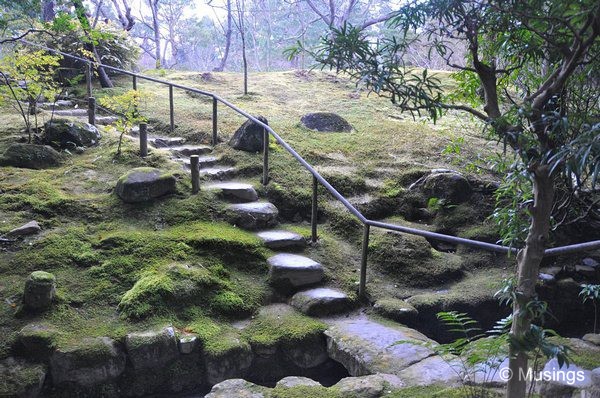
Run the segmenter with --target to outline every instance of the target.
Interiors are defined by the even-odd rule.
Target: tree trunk
[[[228,57],[230,50],[231,45],[232,29],[232,18],[233,20],[232,11],[231,0],[227,0],[227,29],[225,33],[225,38],[226,40],[224,53],[218,66],[212,70],[218,72],[222,72],[225,68]]]
[[[521,341],[530,330],[532,319],[531,314],[526,310],[527,305],[536,295],[535,288],[539,272],[539,266],[543,258],[549,235],[554,192],[549,166],[545,165],[536,165],[533,171],[533,183],[534,203],[531,212],[531,224],[524,249],[520,251],[517,257],[517,270],[516,299],[513,304],[513,321],[510,333],[511,341]],[[510,348],[509,367],[511,376],[507,388],[507,398],[525,398],[527,384],[526,378],[528,362],[527,353],[519,350],[511,344]]]
[[[42,3],[42,21],[45,22],[50,22],[54,20],[55,16],[55,4],[54,0],[43,0]]]
[[[243,70],[244,76],[244,95],[248,95],[248,69],[246,51],[246,42],[244,33],[241,34],[242,46]]]
[[[158,11],[158,0],[148,0],[148,3],[151,9],[155,47],[155,58],[156,62],[155,65],[156,69],[160,69],[162,66],[162,57],[160,39],[160,31]]]

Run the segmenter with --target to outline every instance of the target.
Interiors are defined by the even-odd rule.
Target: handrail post
[[[89,97],[88,100],[88,123],[92,125],[96,125],[96,101],[94,97]]]
[[[200,184],[199,163],[199,155],[194,155],[190,156],[191,173],[192,185],[192,194],[197,194],[199,191]]]
[[[359,291],[359,298],[363,299],[366,298],[366,292],[367,262],[369,241],[370,231],[370,224],[364,224],[363,236],[362,247],[362,253],[360,274]]]
[[[265,187],[268,183],[269,175],[269,169],[268,171],[269,163],[269,135],[270,137],[269,131],[265,128],[263,128],[263,172],[262,183]]]
[[[318,182],[317,178],[313,174],[312,194],[312,198],[311,221],[311,230],[312,228],[311,240],[313,243],[317,243],[317,232],[318,210]]]
[[[215,146],[217,145],[217,139],[218,141],[217,133],[218,109],[217,107],[218,103],[217,99],[214,95],[213,97],[212,106],[213,106],[212,121],[212,145]]]
[[[140,123],[139,135],[140,149],[140,156],[145,158],[148,154],[147,137],[147,124],[145,123]]]
[[[170,119],[170,129],[171,133],[173,133],[175,129],[174,114],[174,108],[173,89],[173,85],[169,84],[169,99]]]
[[[92,90],[92,77],[93,75],[92,70],[92,66],[91,62],[88,61],[86,65],[85,76],[86,74],[86,84],[87,94],[88,98],[92,97],[93,93]]]
[[[138,76],[134,75],[132,77],[132,82],[133,90],[137,90],[137,77]]]

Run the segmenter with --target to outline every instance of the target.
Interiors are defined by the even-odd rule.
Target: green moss
[[[252,345],[267,346],[272,346],[278,344],[286,344],[298,342],[308,338],[320,335],[326,328],[326,324],[303,315],[286,307],[277,307],[265,307],[261,311],[244,330],[242,334]]]
[[[67,352],[71,354],[72,361],[75,367],[90,367],[111,359],[113,355],[112,347],[99,338],[83,338],[74,343],[59,345],[58,349],[63,352]]]
[[[321,386],[304,386],[284,387],[278,386],[267,392],[267,397],[272,398],[308,398],[306,397],[315,398],[344,398],[337,388],[334,387],[328,388]]]
[[[600,347],[591,344],[578,339],[559,337],[551,337],[550,340],[556,344],[560,344],[569,347],[570,350],[569,357],[572,363],[584,369],[591,370],[600,367]]]
[[[441,386],[428,386],[424,387],[408,387],[397,390],[384,396],[387,398],[467,398],[475,396],[480,397],[495,398],[499,398],[503,396],[503,392],[492,389],[483,389],[480,387],[453,387],[449,388]]]
[[[495,243],[499,240],[499,236],[498,227],[494,222],[487,220],[479,225],[469,226],[461,230],[458,234],[459,237],[487,242],[490,243]]]
[[[241,339],[238,331],[230,326],[226,325],[220,324],[209,318],[203,317],[199,317],[192,323],[187,326],[185,330],[196,334],[206,354],[215,357],[222,355],[230,351],[240,347],[249,349],[247,343]]]
[[[29,389],[38,385],[45,374],[45,369],[43,365],[35,364],[26,364],[26,363],[10,361],[11,362],[0,363],[0,396],[4,397],[23,396],[27,396]]]
[[[466,203],[454,206],[442,206],[436,215],[435,220],[436,230],[449,234],[455,234],[466,225],[470,226],[479,222],[481,215],[477,209],[471,204]]]
[[[345,196],[353,196],[367,191],[367,188],[365,178],[360,176],[343,174],[337,173],[323,173],[323,177],[341,194]],[[325,193],[325,189],[323,187],[321,192]]]
[[[30,274],[30,275],[29,279],[36,283],[51,284],[55,282],[56,281],[56,277],[52,274],[44,271],[35,271]]]
[[[233,292],[229,291],[223,291],[218,293],[211,299],[210,303],[210,307],[215,313],[226,314],[239,314],[240,312],[244,312],[245,306],[243,299]]]

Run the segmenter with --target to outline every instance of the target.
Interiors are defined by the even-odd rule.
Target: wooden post
[[[216,146],[218,142],[216,141],[218,140],[217,133],[217,122],[218,118],[217,109],[218,102],[216,98],[216,97],[213,96],[213,106],[212,127],[212,146]]]
[[[137,90],[137,76],[135,75],[132,76],[133,90]]]
[[[88,120],[89,124],[95,125],[96,111],[96,101],[94,97],[89,97],[88,100]]]
[[[192,192],[193,194],[197,194],[199,192],[200,186],[199,160],[199,155],[193,155],[191,156],[190,157],[191,171],[192,187]]]
[[[366,299],[366,280],[367,262],[369,241],[370,225],[366,223],[364,226],[362,248],[362,253],[360,274],[359,291],[359,299]]]
[[[269,165],[269,138],[270,134],[266,128],[263,128],[263,174],[262,183],[265,187],[268,183],[269,175],[268,177],[269,171],[268,169]]]
[[[148,154],[147,128],[147,124],[145,123],[140,123],[139,135],[140,151],[140,156],[145,158]]]
[[[317,238],[317,229],[318,207],[318,195],[317,191],[318,187],[318,182],[317,178],[313,176],[312,206],[311,217],[311,230],[312,228],[311,241],[316,244]]]
[[[174,116],[174,109],[173,90],[173,86],[169,84],[169,96],[170,116],[170,126],[171,132],[174,132],[175,127]]]
[[[92,71],[92,66],[91,62],[87,62],[86,67],[85,73],[86,77],[86,84],[87,94],[88,98],[93,96],[92,81],[93,72]]]

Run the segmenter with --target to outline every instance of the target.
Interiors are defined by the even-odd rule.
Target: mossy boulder
[[[395,298],[389,298],[376,301],[373,307],[374,312],[382,316],[407,325],[413,325],[419,313],[417,309],[406,301]]]
[[[469,200],[472,194],[472,187],[466,178],[460,174],[453,172],[441,172],[439,173],[433,173],[425,177],[422,183],[422,190],[428,198],[437,198],[446,200],[450,204],[458,204],[463,203]]]
[[[124,372],[126,363],[126,355],[115,341],[107,337],[99,337],[97,338],[84,338],[80,341],[56,350],[52,356],[50,364],[53,383],[55,387],[63,384],[74,385],[82,389],[104,384],[115,380]]]
[[[53,274],[43,271],[35,271],[31,273],[26,281],[23,297],[23,304],[26,309],[35,311],[44,310],[50,307],[55,297],[56,287],[56,279]]]
[[[164,172],[156,168],[144,167],[140,167],[131,170],[119,178],[115,190],[118,196],[125,202],[130,203],[145,202],[169,194],[176,192],[176,179],[173,174]]]
[[[259,152],[263,150],[264,140],[264,129],[262,126],[251,120],[247,120],[236,131],[230,140],[229,145],[235,149],[236,149],[248,152]],[[263,123],[268,125],[267,119],[262,116],[257,116],[257,119]]]
[[[37,397],[41,392],[46,376],[46,368],[44,365],[28,363],[11,357],[4,360],[0,361],[0,397],[14,398],[21,397]]]
[[[39,323],[32,323],[23,327],[18,334],[18,341],[20,345],[20,354],[28,358],[45,362],[49,360],[50,357],[56,348],[58,339],[60,332],[56,329],[54,327]]]
[[[63,159],[62,155],[51,147],[50,146],[15,143],[10,145],[0,157],[0,166],[10,166],[19,168],[38,169],[44,169],[61,166]]]
[[[206,382],[209,384],[216,384],[228,379],[235,378],[244,377],[250,368],[254,357],[253,353],[249,344],[245,341],[237,336],[231,331],[218,337],[223,341],[215,345],[205,347],[203,352],[204,366],[206,370]]]
[[[179,356],[178,344],[173,327],[166,327],[156,331],[151,331],[128,334],[125,339],[125,345],[129,359],[136,370],[147,369],[160,369],[167,365]]]
[[[308,129],[320,132],[351,132],[353,128],[345,119],[334,113],[324,112],[308,113],[301,117],[301,124]]]
[[[88,123],[73,121],[62,119],[56,119],[44,123],[44,142],[62,148],[85,147],[89,147],[97,145],[101,139],[101,135],[98,129],[94,126]]]

